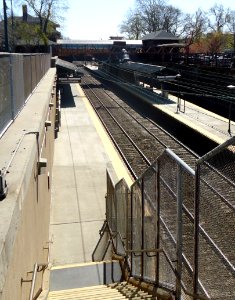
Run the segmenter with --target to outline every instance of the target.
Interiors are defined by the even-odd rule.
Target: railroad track
[[[209,172],[203,177],[201,184],[200,225],[199,231],[200,251],[205,255],[200,256],[200,267],[199,274],[201,282],[200,286],[202,294],[206,295],[212,299],[221,299],[217,296],[221,294],[221,282],[224,282],[223,292],[224,294],[224,299],[235,299],[235,291],[231,291],[231,286],[235,286],[235,185],[231,185],[230,181],[223,178],[219,172]],[[197,159],[197,155],[191,151],[151,120],[138,113],[99,82],[88,74],[83,77],[81,85],[84,91],[103,123],[122,156],[134,178],[139,177],[156,159],[163,151],[167,147],[174,151],[180,158],[193,168]],[[183,226],[184,230],[183,261],[185,268],[184,274],[185,278],[192,275],[193,257],[193,248],[194,204],[193,200],[194,183],[189,180],[186,183],[186,195],[191,195],[184,198],[183,209]],[[167,204],[162,212],[161,223],[164,224],[169,245],[174,248],[176,244],[175,238],[176,203]],[[168,201],[164,197],[170,192],[168,187],[161,178],[166,192],[162,197],[162,201]],[[164,221],[164,215],[172,215],[171,220]],[[176,190],[176,181],[172,181],[172,189]],[[171,166],[167,165],[169,169],[165,170],[166,174],[171,172]],[[220,276],[217,276],[220,269]]]
[[[134,148],[138,148],[144,155],[142,155],[146,163],[139,167],[131,163],[131,169],[140,169],[135,172],[137,177],[132,174],[136,180],[157,158],[163,152],[165,148],[169,148],[173,151],[190,166],[193,167],[198,156],[192,151],[181,143],[153,121],[146,117],[142,116],[114,94],[103,87],[101,88],[100,83],[90,76],[88,76],[82,80],[82,86],[86,95],[102,121],[106,126],[111,134],[114,129],[113,127],[109,127],[110,118],[114,120],[121,130],[126,133],[132,141],[132,146],[135,142]],[[118,137],[115,132],[116,143],[120,145],[121,155],[124,153],[127,157],[128,155],[122,148],[124,144],[122,140],[123,136]],[[139,164],[138,163],[138,159],[134,160]]]
[[[194,70],[191,68],[184,68],[180,66],[174,66],[181,74],[181,78],[170,82],[166,82],[165,87],[171,93],[175,95],[180,94],[181,98],[198,105],[204,108],[212,111],[226,118],[231,117],[234,121],[235,117],[235,102],[234,91],[228,88],[228,85],[235,85],[234,77],[230,76],[224,76],[210,72]]]

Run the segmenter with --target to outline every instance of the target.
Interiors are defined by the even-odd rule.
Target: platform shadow
[[[75,104],[74,97],[71,88],[72,87],[68,84],[62,84],[58,86],[61,94],[61,108],[75,107],[76,106]]]

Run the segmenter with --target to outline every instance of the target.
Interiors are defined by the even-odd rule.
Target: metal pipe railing
[[[48,264],[40,263],[42,264],[35,263],[33,273],[32,282],[30,292],[29,300],[33,300],[37,299],[36,296],[34,298],[34,291],[36,282],[37,274],[39,270],[37,269],[40,267],[42,267],[42,270],[39,271],[43,271],[46,268]],[[37,292],[38,296],[40,295]]]
[[[229,140],[198,160],[195,172],[173,152],[167,148],[163,153],[136,182],[132,185],[130,197],[131,201],[128,205],[127,218],[130,218],[129,224],[131,223],[131,228],[127,228],[126,235],[127,239],[126,243],[129,247],[123,256],[128,262],[131,261],[130,275],[138,280],[150,282],[157,287],[162,287],[175,294],[176,299],[181,299],[183,293],[197,300],[206,300],[210,299],[208,292],[199,278],[199,235],[206,239],[210,245],[214,247],[219,255],[225,266],[234,274],[234,266],[229,264],[228,260],[214,243],[199,222],[200,190],[200,182],[203,182],[200,172],[200,167],[202,163],[207,163],[207,160],[216,155],[235,142],[235,136]],[[184,242],[183,235],[185,215],[191,223],[190,228],[195,231],[192,234],[192,244],[188,250],[194,251],[191,256],[192,259],[189,261],[190,257],[186,257],[184,251]],[[144,228],[148,228],[144,221],[147,213],[151,218],[151,222],[156,222],[156,232],[154,237],[156,248],[152,242],[150,248],[145,242],[146,237]],[[171,212],[169,218],[175,218],[174,220],[176,227],[173,231],[168,226],[167,211],[163,211],[163,215],[161,215],[162,205],[170,205],[174,202],[177,208],[173,216]],[[156,272],[155,277],[150,279],[151,275],[147,278],[144,270],[148,270],[149,257],[154,257]],[[159,273],[161,267],[169,267],[163,274],[168,280],[172,287],[165,286]],[[111,231],[109,231],[113,246],[114,252],[119,255],[116,251],[120,241],[117,241]],[[112,181],[114,194],[106,199],[112,201],[112,205],[117,209],[115,186]],[[194,189],[192,195],[185,194],[185,184],[191,184]],[[163,231],[167,237],[170,237],[170,243],[166,244],[162,243],[161,235]],[[122,220],[119,216],[121,212],[114,211],[114,218],[117,223]],[[169,175],[170,181],[165,178],[167,170],[164,167],[164,162],[169,169]],[[190,282],[184,284],[185,275],[189,272]],[[149,188],[148,178],[155,187],[154,189]],[[192,208],[185,206],[191,200]],[[174,277],[168,277],[168,270]],[[116,229],[115,234],[122,236]],[[165,256],[162,261],[161,253]],[[169,168],[172,166],[173,174]],[[155,173],[153,178],[151,173]],[[167,193],[163,195],[163,190]],[[169,248],[164,249],[165,245]],[[112,206],[106,205],[107,208]]]

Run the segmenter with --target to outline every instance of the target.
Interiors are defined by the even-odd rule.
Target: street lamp
[[[176,113],[178,113],[180,111],[180,107],[179,94],[179,79],[182,77],[180,76],[182,75],[178,74],[175,76],[177,80],[177,92],[178,90],[177,97],[177,109]]]
[[[232,103],[230,100],[229,107],[229,121],[228,128],[228,132],[231,136],[231,113],[232,107]],[[235,86],[234,85],[230,85],[226,87],[230,89],[230,90],[234,90],[235,88]]]

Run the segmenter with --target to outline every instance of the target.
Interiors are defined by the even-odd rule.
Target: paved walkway
[[[164,103],[158,104],[154,104],[157,108],[177,119],[181,122],[192,128],[197,131],[206,136],[212,140],[220,144],[231,138],[235,133],[235,122],[231,121],[230,124],[230,135],[228,131],[229,125],[229,120],[223,117],[191,103],[182,99],[179,99],[180,108],[177,112],[177,97],[169,94],[169,99],[171,102],[167,101]],[[159,93],[161,91],[156,91]]]
[[[54,265],[58,265],[71,264],[91,261],[91,256],[99,237],[99,230],[104,222],[105,215],[106,173],[108,167],[116,181],[125,176],[130,185],[131,181],[118,155],[115,151],[108,137],[107,137],[78,84],[72,84],[64,88],[64,93],[61,103],[61,127],[55,145],[55,153],[53,171],[52,196],[50,230],[50,235],[52,240],[50,262]]]
[[[153,97],[153,93],[149,93],[149,97],[144,96],[144,101],[149,103],[154,107],[169,115],[189,127],[210,139],[218,144],[223,143],[230,138],[235,135],[235,122],[231,121],[230,124],[230,133],[228,132],[229,126],[229,120],[225,118],[207,110],[200,107],[182,99],[179,99],[180,109],[177,113],[177,108],[178,98],[170,94],[169,93],[168,98],[158,97]],[[154,88],[153,92],[157,94],[161,94],[163,92],[161,90]],[[138,96],[142,97],[139,88],[135,92]],[[129,90],[129,84],[123,86],[126,86]],[[94,67],[90,67],[91,69],[96,70]],[[149,85],[144,85],[148,89]],[[95,71],[99,74],[100,70]]]
[[[120,179],[124,177],[130,186],[132,181],[121,161],[89,103],[78,84],[72,84],[64,89],[61,112],[62,116],[60,132],[55,143],[55,152],[53,173],[51,215],[50,232],[53,242],[51,248],[51,264],[58,265],[80,263],[91,261],[91,256],[99,237],[98,233],[103,223],[105,216],[106,172],[107,167],[111,172],[116,182]],[[155,106],[183,122],[184,123],[219,143],[223,142],[230,137],[227,131],[228,125],[227,120],[187,102],[185,113],[180,112],[176,115],[176,97],[171,97],[172,103],[162,104],[153,104]],[[231,126],[232,132],[235,132],[235,126],[232,121]]]

